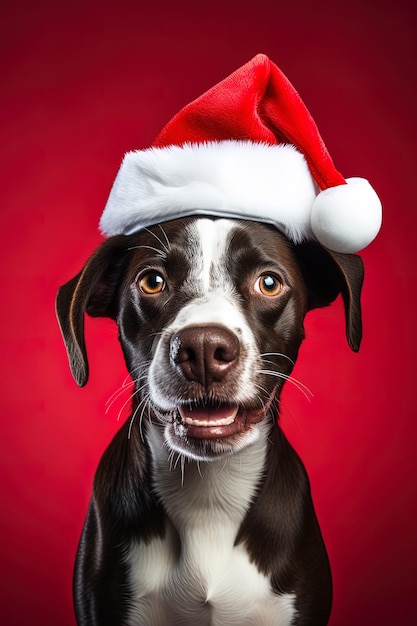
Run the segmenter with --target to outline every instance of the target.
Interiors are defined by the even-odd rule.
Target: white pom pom
[[[333,251],[345,253],[355,253],[366,247],[376,236],[381,226],[382,218],[382,209],[380,199],[368,181],[362,178],[349,178],[346,185],[341,185],[321,191],[314,200],[311,217],[311,226],[314,234],[320,243]]]

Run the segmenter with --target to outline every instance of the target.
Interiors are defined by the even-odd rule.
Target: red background
[[[122,398],[105,414],[105,402],[125,377],[113,324],[105,320],[87,321],[87,336],[92,378],[82,391],[72,382],[54,315],[54,299],[57,287],[74,275],[101,240],[96,226],[124,151],[148,146],[165,122],[185,104],[261,51],[268,54],[289,76],[312,112],[338,168],[347,176],[359,175],[370,179],[382,198],[385,212],[382,234],[363,254],[367,273],[363,296],[364,338],[360,355],[351,354],[344,339],[342,304],[309,315],[307,335],[295,375],[315,393],[311,404],[293,387],[284,392],[282,423],[309,470],[315,502],[332,563],[335,593],[331,626],[404,625],[415,624],[417,425],[415,403],[415,265],[416,195],[414,182],[416,23],[411,2],[346,2],[341,9],[336,2],[229,2],[223,0],[144,3],[120,0],[112,6],[103,1],[15,2],[1,14],[2,200],[1,405],[1,543],[0,620],[3,626],[73,626],[71,599],[72,564],[89,497],[94,469],[103,450],[117,428]]]

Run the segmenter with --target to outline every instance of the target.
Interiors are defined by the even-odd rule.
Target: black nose
[[[174,334],[171,339],[170,352],[171,360],[182,372],[187,380],[198,382],[205,387],[214,382],[221,382],[236,365],[239,357],[239,341],[236,335],[224,327],[216,326],[191,326]]]

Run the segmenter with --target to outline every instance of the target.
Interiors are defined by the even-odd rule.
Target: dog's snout
[[[186,328],[176,333],[171,340],[171,359],[189,381],[195,381],[206,387],[214,382],[221,382],[236,365],[239,357],[240,349],[239,340],[234,333],[225,328],[217,326],[196,326]]]

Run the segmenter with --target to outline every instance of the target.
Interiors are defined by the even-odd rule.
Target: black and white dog
[[[93,255],[80,274],[58,290],[57,310],[74,378],[81,387],[88,381],[88,367],[83,331],[85,313],[112,318],[118,323],[120,341],[132,380],[132,414],[103,455],[95,478],[93,494],[77,557],[74,581],[75,606],[78,623],[85,626],[322,626],[328,623],[332,596],[329,564],[312,503],[308,479],[302,464],[277,424],[280,390],[291,374],[304,334],[303,319],[308,310],[328,305],[341,292],[345,304],[347,336],[351,349],[358,350],[361,337],[360,293],[363,277],[361,257],[330,252],[315,241],[294,245],[273,226],[240,220],[193,217],[173,220],[132,234],[109,237]]]

